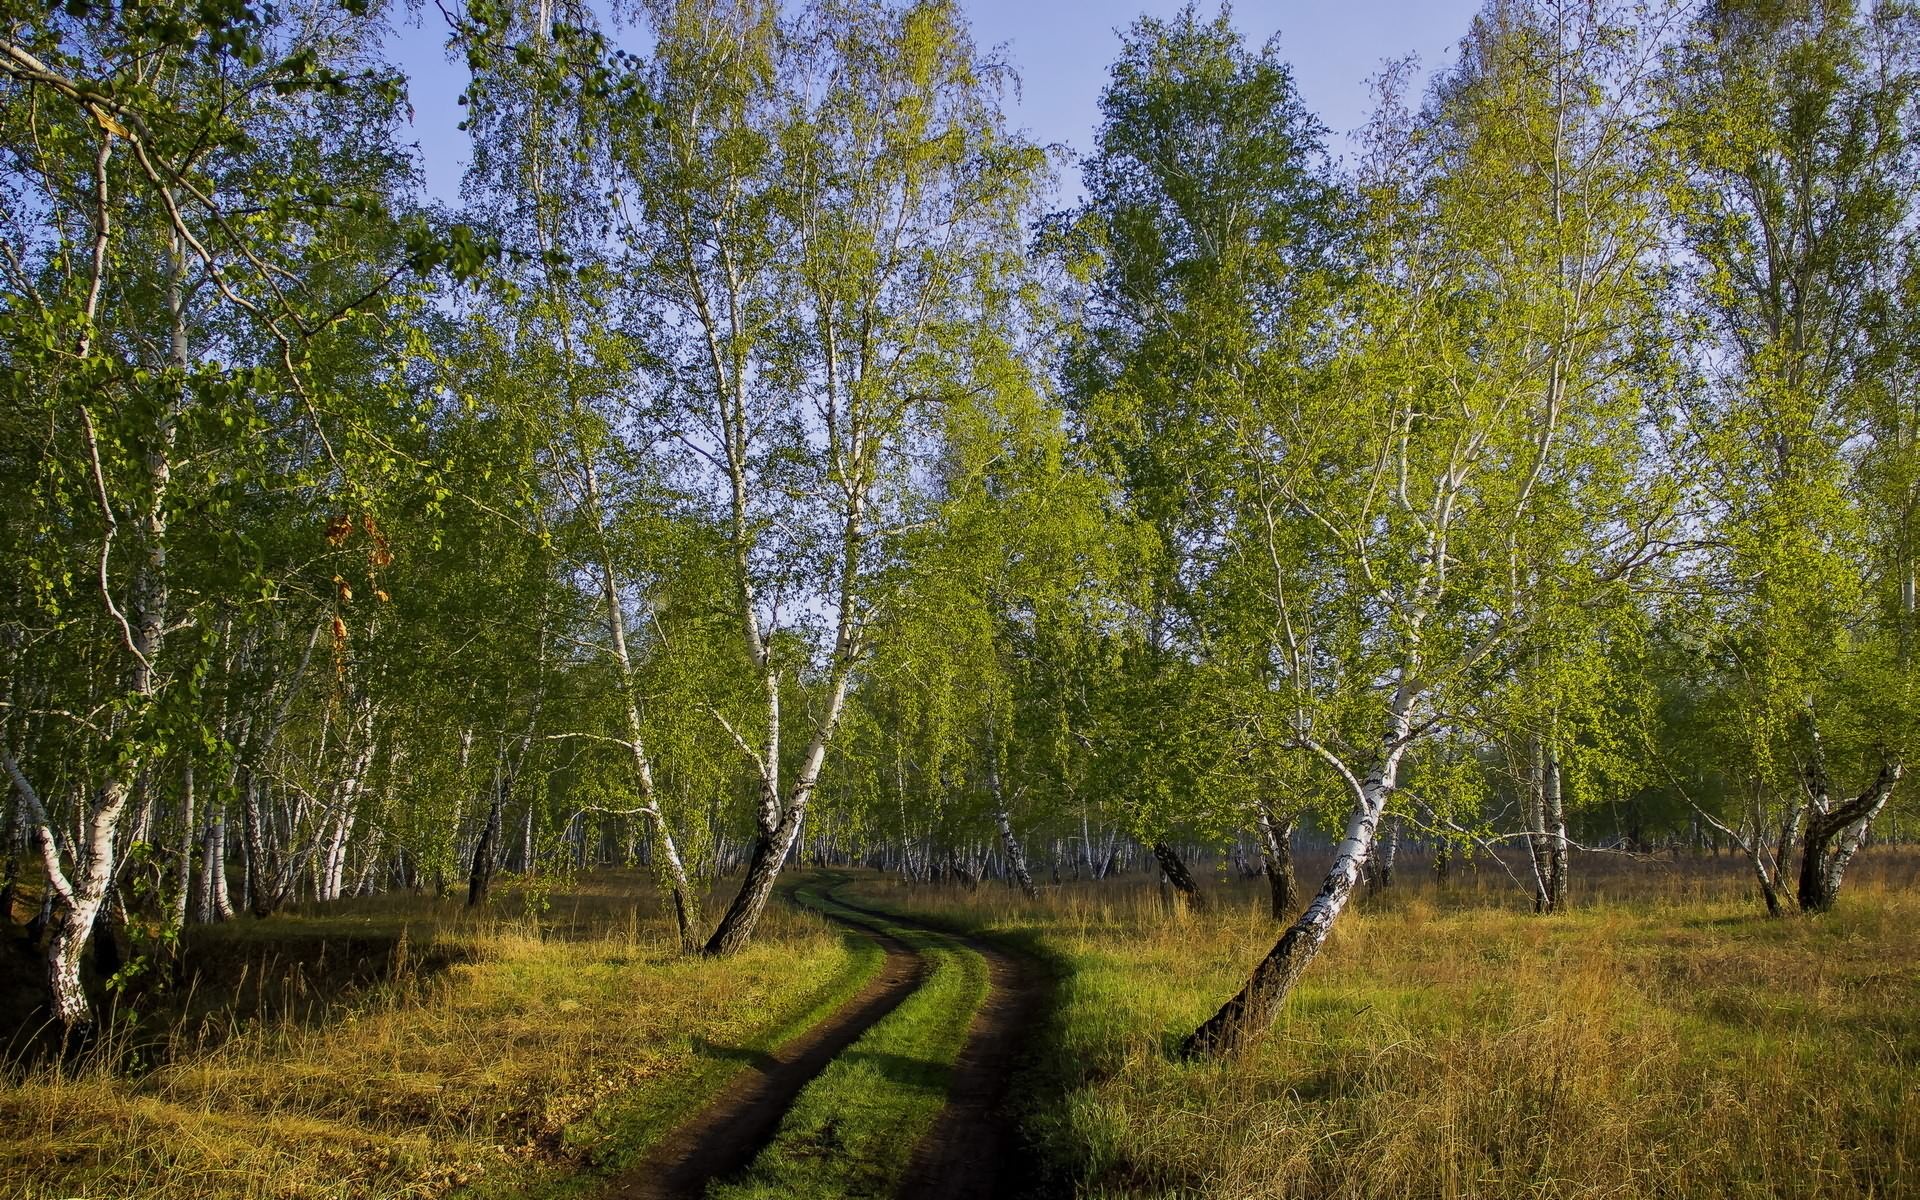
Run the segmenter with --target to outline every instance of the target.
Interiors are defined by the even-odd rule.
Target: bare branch
[[[118,530],[105,483],[96,430],[89,410],[83,405],[80,409],[97,501],[106,526],[98,559],[98,583],[104,606],[120,627],[126,649],[151,673],[153,664],[139,649],[129,622],[114,600],[110,589],[109,562],[112,545]]]

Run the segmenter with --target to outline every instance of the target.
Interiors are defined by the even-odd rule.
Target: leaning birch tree
[[[1272,629],[1273,689],[1286,703],[1271,735],[1313,757],[1348,796],[1346,825],[1321,888],[1255,969],[1247,985],[1184,1042],[1186,1054],[1228,1053],[1263,1031],[1342,913],[1368,861],[1405,767],[1424,738],[1473,732],[1495,691],[1527,661],[1550,616],[1538,598],[1551,593],[1556,611],[1594,611],[1623,603],[1629,583],[1660,553],[1668,509],[1640,448],[1650,406],[1631,368],[1639,354],[1627,317],[1643,312],[1651,290],[1646,186],[1627,145],[1647,53],[1625,15],[1584,5],[1494,3],[1478,21],[1460,68],[1440,82],[1417,120],[1383,104],[1360,183],[1365,261],[1339,360],[1308,387],[1248,386],[1227,394],[1220,423],[1231,432],[1248,511],[1245,558],[1260,565]]]

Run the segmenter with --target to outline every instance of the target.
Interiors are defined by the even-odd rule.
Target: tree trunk
[[[96,900],[91,903],[56,907],[48,923],[49,939],[46,952],[47,974],[52,1002],[53,1017],[67,1032],[84,1038],[92,1024],[92,1012],[81,980],[83,954],[100,908],[100,902]]]
[[[1401,820],[1398,815],[1385,818],[1385,835],[1382,841],[1379,863],[1379,887],[1386,888],[1393,886],[1394,876],[1394,867],[1400,838]]]
[[[1408,741],[1415,690],[1404,680],[1393,698],[1381,765],[1356,785],[1351,775],[1347,776],[1356,804],[1323,885],[1300,917],[1284,933],[1254,971],[1247,984],[1182,1043],[1182,1057],[1207,1057],[1236,1052],[1268,1028],[1291,988],[1321,948],[1360,879]]]
[[[17,807],[9,805],[5,836],[7,843],[4,882],[0,884],[0,930],[11,930],[13,918],[13,906],[18,890],[20,871],[20,849],[17,837],[18,816]]]
[[[135,743],[101,765],[108,774],[77,823],[71,875],[65,870],[61,842],[38,795],[10,752],[0,748],[0,760],[35,828],[45,869],[50,933],[44,962],[56,1017],[67,1037],[86,1037],[93,1019],[80,979],[80,957],[114,881],[116,840],[129,801],[129,781],[143,777],[141,758],[152,749]],[[139,540],[121,552],[132,562],[124,614],[112,601],[107,574],[120,523],[96,465],[99,511],[104,527],[100,552],[100,588],[104,606],[121,628],[115,643],[127,650],[118,685],[132,702],[128,716],[136,726],[160,690],[156,670],[169,628],[168,497],[178,422],[192,396],[183,379],[177,393],[156,408],[142,458],[145,488],[132,518]],[[107,165],[113,143],[102,140],[92,183],[96,204],[93,280],[76,349],[81,361],[89,356],[110,238]],[[168,295],[172,324],[171,367],[188,367],[185,313],[186,248],[176,236],[170,245]],[[85,401],[78,406],[79,428],[97,465],[101,451],[90,408]]]
[[[950,868],[967,892],[977,891],[981,878],[981,873],[967,857],[956,850],[949,853]]]
[[[1038,893],[1031,875],[1023,848],[1015,834],[1003,792],[990,729],[988,740],[987,782],[995,804],[995,818],[1007,862],[1024,895],[1029,899],[1037,899]]]
[[[326,902],[342,898],[349,842],[358,818],[359,805],[377,748],[375,733],[376,706],[363,695],[359,699],[355,735],[357,748],[339,785],[334,816],[321,870],[317,898]]]
[[[745,878],[723,918],[703,949],[707,956],[722,956],[733,953],[745,945],[771,894],[779,873],[799,829],[802,810],[790,807],[785,817],[770,835],[764,833],[756,839]]]
[[[1813,783],[1814,796],[1806,818],[1797,896],[1803,912],[1823,912],[1832,909],[1846,865],[1875,816],[1884,807],[1903,771],[1903,765],[1884,762],[1874,782],[1855,799],[1829,811],[1826,800],[1829,791],[1817,756],[1809,774],[1817,773]],[[1837,849],[1831,845],[1837,839],[1843,839]]]
[[[375,895],[375,881],[384,839],[384,829],[375,826],[365,848],[361,865],[352,887],[344,894],[355,897]],[[396,871],[403,881],[407,881],[406,859],[403,851],[397,851],[394,860]]]
[[[486,823],[476,844],[471,862],[467,903],[468,908],[480,906],[487,900],[496,857],[496,848],[500,835],[505,797],[497,769]]]
[[[1163,842],[1154,842],[1151,849],[1166,879],[1177,895],[1196,911],[1207,911],[1207,902],[1177,851],[1170,844]]]
[[[698,896],[691,884],[676,843],[663,813],[656,807],[650,807],[642,812],[648,821],[653,858],[653,870],[667,892],[673,904],[678,936],[683,953],[692,953],[700,948],[700,928],[702,921]]]
[[[1362,869],[1370,851],[1387,789],[1376,779],[1367,783],[1368,799],[1351,818],[1333,864],[1319,891],[1304,913],[1287,929],[1241,991],[1182,1043],[1184,1057],[1204,1057],[1236,1052],[1268,1027],[1289,991],[1323,944],[1361,877]]]
[[[1770,918],[1781,918],[1784,914],[1779,894],[1779,862],[1776,857],[1770,869],[1767,859],[1768,851],[1762,808],[1763,784],[1756,781],[1751,801],[1752,839],[1740,841],[1741,849],[1747,856],[1754,873]]]
[[[202,868],[205,879],[207,902],[200,918],[203,922],[231,920],[236,913],[230,897],[227,875],[227,821],[225,803],[216,806],[213,820],[208,831],[203,856]]]
[[[763,745],[757,753],[736,735],[736,739],[760,772],[760,802],[756,820],[758,835],[746,878],[703,951],[711,957],[734,953],[747,943],[772,892],[775,881],[797,839],[821,773],[829,745],[843,713],[854,659],[855,635],[850,613],[843,611],[839,621],[826,702],[814,724],[811,738],[796,773],[784,808],[780,802],[780,682],[766,643],[759,633],[748,590],[743,596],[748,645],[760,667],[767,720]],[[851,579],[843,572],[841,596],[851,595]],[[858,505],[848,515],[849,529],[860,520]],[[848,532],[848,546],[855,545],[854,533]]]
[[[253,908],[252,885],[255,875],[255,871],[252,865],[252,853],[247,839],[244,835],[240,840],[240,852],[242,869],[241,876],[241,896],[238,908],[251,912]]]
[[[1291,838],[1294,831],[1294,821],[1277,822],[1266,807],[1261,806],[1256,815],[1264,873],[1269,883],[1271,914],[1276,920],[1285,920],[1290,917],[1297,902],[1297,888],[1291,848]]]
[[[1546,811],[1547,771],[1548,754],[1538,733],[1529,733],[1525,738],[1524,817],[1528,836],[1527,840],[1534,883],[1534,912],[1545,913],[1551,910],[1552,855]]]
[[[280,880],[272,877],[266,840],[268,832],[261,808],[258,782],[251,769],[245,769],[241,788],[243,827],[246,846],[246,886],[248,906],[255,918],[265,918],[277,911],[285,896]]]
[[[84,826],[84,842],[75,849],[76,878],[70,881],[61,869],[59,848],[38,799],[10,757],[4,763],[23,801],[36,818],[43,862],[47,870],[47,944],[45,962],[54,1015],[67,1036],[87,1037],[94,1018],[80,978],[83,953],[112,887],[114,862],[113,843],[119,820],[130,798],[127,788],[116,779],[101,786]]]
[[[1776,888],[1785,887],[1785,881],[1794,873],[1792,862],[1793,853],[1799,845],[1803,822],[1807,814],[1805,805],[1794,801],[1789,806],[1781,825],[1778,842],[1775,851],[1775,866],[1774,875]]]
[[[1549,750],[1546,757],[1543,782],[1543,813],[1549,845],[1549,869],[1547,881],[1548,911],[1559,912],[1566,908],[1569,891],[1569,851],[1564,804],[1562,767],[1557,756]]]
[[[174,888],[171,898],[171,923],[173,931],[177,932],[184,927],[188,919],[192,880],[195,819],[195,795],[193,766],[190,760],[184,767],[180,805],[180,830],[181,844],[178,851],[174,874]]]
[[[356,814],[350,809],[345,809],[336,816],[332,823],[319,885],[317,898],[326,902],[342,898],[349,839],[356,823]]]
[[[63,867],[61,846],[40,798],[11,755],[0,750],[0,762],[13,783],[19,801],[27,808],[46,874],[44,909],[49,937],[44,961],[55,1017],[67,1036],[85,1037],[91,1029],[92,1013],[80,980],[82,954],[112,887],[115,861],[114,841],[131,794],[119,778],[111,778],[99,788],[80,827],[82,839],[71,856],[76,871],[70,879]]]
[[[1027,899],[1038,899],[1038,891],[1031,874],[1024,850],[1013,829],[1009,813],[1003,805],[996,809],[996,818],[1009,872]]]
[[[1832,850],[1828,868],[1828,886],[1830,894],[1837,898],[1847,869],[1852,859],[1865,843],[1872,827],[1874,816],[1870,814],[1857,819],[1839,835]]]

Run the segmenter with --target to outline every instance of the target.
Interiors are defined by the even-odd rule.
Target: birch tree
[[[1721,696],[1721,773],[1740,782],[1741,807],[1707,817],[1744,847],[1770,913],[1784,912],[1789,891],[1807,912],[1831,907],[1846,868],[1903,775],[1915,732],[1911,534],[1913,394],[1905,364],[1910,342],[1896,313],[1912,269],[1916,23],[1905,5],[1727,5],[1708,10],[1675,58],[1674,103],[1689,175],[1679,210],[1694,258],[1695,297],[1707,329],[1708,386],[1688,412],[1694,459],[1705,468],[1718,553],[1701,560],[1697,578],[1724,597],[1712,621],[1693,621],[1699,676]]]
[[[1361,184],[1366,263],[1339,360],[1309,386],[1238,389],[1226,414],[1257,539],[1249,538],[1271,608],[1274,690],[1286,700],[1286,720],[1272,734],[1313,757],[1347,792],[1349,811],[1327,878],[1241,990],[1185,1041],[1186,1054],[1230,1052],[1264,1029],[1343,911],[1370,858],[1402,775],[1422,740],[1485,725],[1488,697],[1519,670],[1551,621],[1539,598],[1551,595],[1555,612],[1584,612],[1622,604],[1628,584],[1661,552],[1668,507],[1641,456],[1637,429],[1651,414],[1629,368],[1637,352],[1625,317],[1645,310],[1650,226],[1625,139],[1646,74],[1629,69],[1649,53],[1623,15],[1583,6],[1495,4],[1480,18],[1459,69],[1441,82],[1418,119],[1401,118],[1389,102],[1376,119]]]
[[[966,382],[966,333],[999,280],[1018,266],[1021,217],[1041,165],[1039,153],[1005,131],[997,103],[1004,72],[975,52],[953,4],[822,3],[784,18],[771,4],[655,3],[646,8],[656,43],[635,77],[649,99],[616,141],[621,236],[651,311],[662,426],[686,452],[687,493],[712,497],[731,557],[730,604],[756,685],[751,708],[713,712],[718,734],[734,743],[755,781],[755,841],[742,886],[704,947],[711,955],[744,946],[795,843],[868,642],[873,576],[893,549],[892,532],[914,483],[908,469],[920,421]],[[818,681],[806,719],[790,720],[785,705],[799,676]],[[784,749],[789,731],[804,745],[796,756]]]

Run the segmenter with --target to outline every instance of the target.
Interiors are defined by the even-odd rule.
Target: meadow
[[[833,895],[991,941],[1043,962],[1055,986],[1013,1086],[1032,1195],[1090,1197],[1818,1197],[1911,1195],[1920,1190],[1920,1118],[1914,1105],[1920,1029],[1920,854],[1877,848],[1861,858],[1840,908],[1821,917],[1767,920],[1732,859],[1581,860],[1574,910],[1540,918],[1497,869],[1438,882],[1415,858],[1392,887],[1363,896],[1294,994],[1272,1033],[1236,1061],[1185,1064],[1172,1047],[1234,989],[1276,933],[1261,882],[1214,871],[1205,913],[1170,903],[1149,876],[1055,885],[1034,902],[998,885],[914,888],[872,871],[802,876],[747,953],[721,962],[681,957],[640,876],[589,873],[542,897],[508,884],[490,912],[474,917],[455,902],[397,895],[198,931],[184,953],[195,981],[145,996],[141,1021],[120,1020],[90,1068],[19,1068],[0,1100],[0,1194],[25,1197],[400,1197],[594,1194],[747,1063],[833,1011],[879,968],[880,950],[857,930],[828,923]],[[752,1169],[712,1190],[718,1196],[893,1195],[913,1146],[934,1120],[967,1019],[987,989],[977,955],[897,925],[931,963],[918,990],[808,1086]]]
[[[0,1194],[31,1200],[78,1195],[152,1198],[301,1197],[576,1194],[603,1181],[739,1068],[742,1059],[788,1038],[843,1002],[879,963],[879,950],[797,907],[776,906],[755,945],[726,962],[680,957],[643,877],[607,871],[542,897],[509,885],[492,910],[474,917],[457,901],[403,895],[334,904],[280,917],[195,929],[184,960],[199,980],[147,1001],[153,1010],[136,1023],[121,1016],[88,1066],[63,1072],[43,1063],[0,1090]],[[375,979],[357,984],[324,966],[348,952],[377,968]]]
[[[1237,1062],[1179,1063],[1172,1047],[1236,988],[1276,935],[1262,881],[1212,880],[1213,912],[1171,910],[1150,882],[1063,885],[1035,904],[1003,891],[934,896],[871,882],[862,893],[904,909],[1031,946],[1052,957],[1061,976],[1057,1010],[1027,1077],[1028,1132],[1057,1193],[1091,1197],[1891,1197],[1920,1193],[1920,890],[1920,855],[1884,850],[1864,858],[1838,911],[1813,919],[1768,920],[1734,859],[1578,860],[1579,902],[1572,911],[1543,919],[1496,869],[1442,884],[1410,861],[1395,886],[1364,898],[1302,981],[1270,1036]]]

